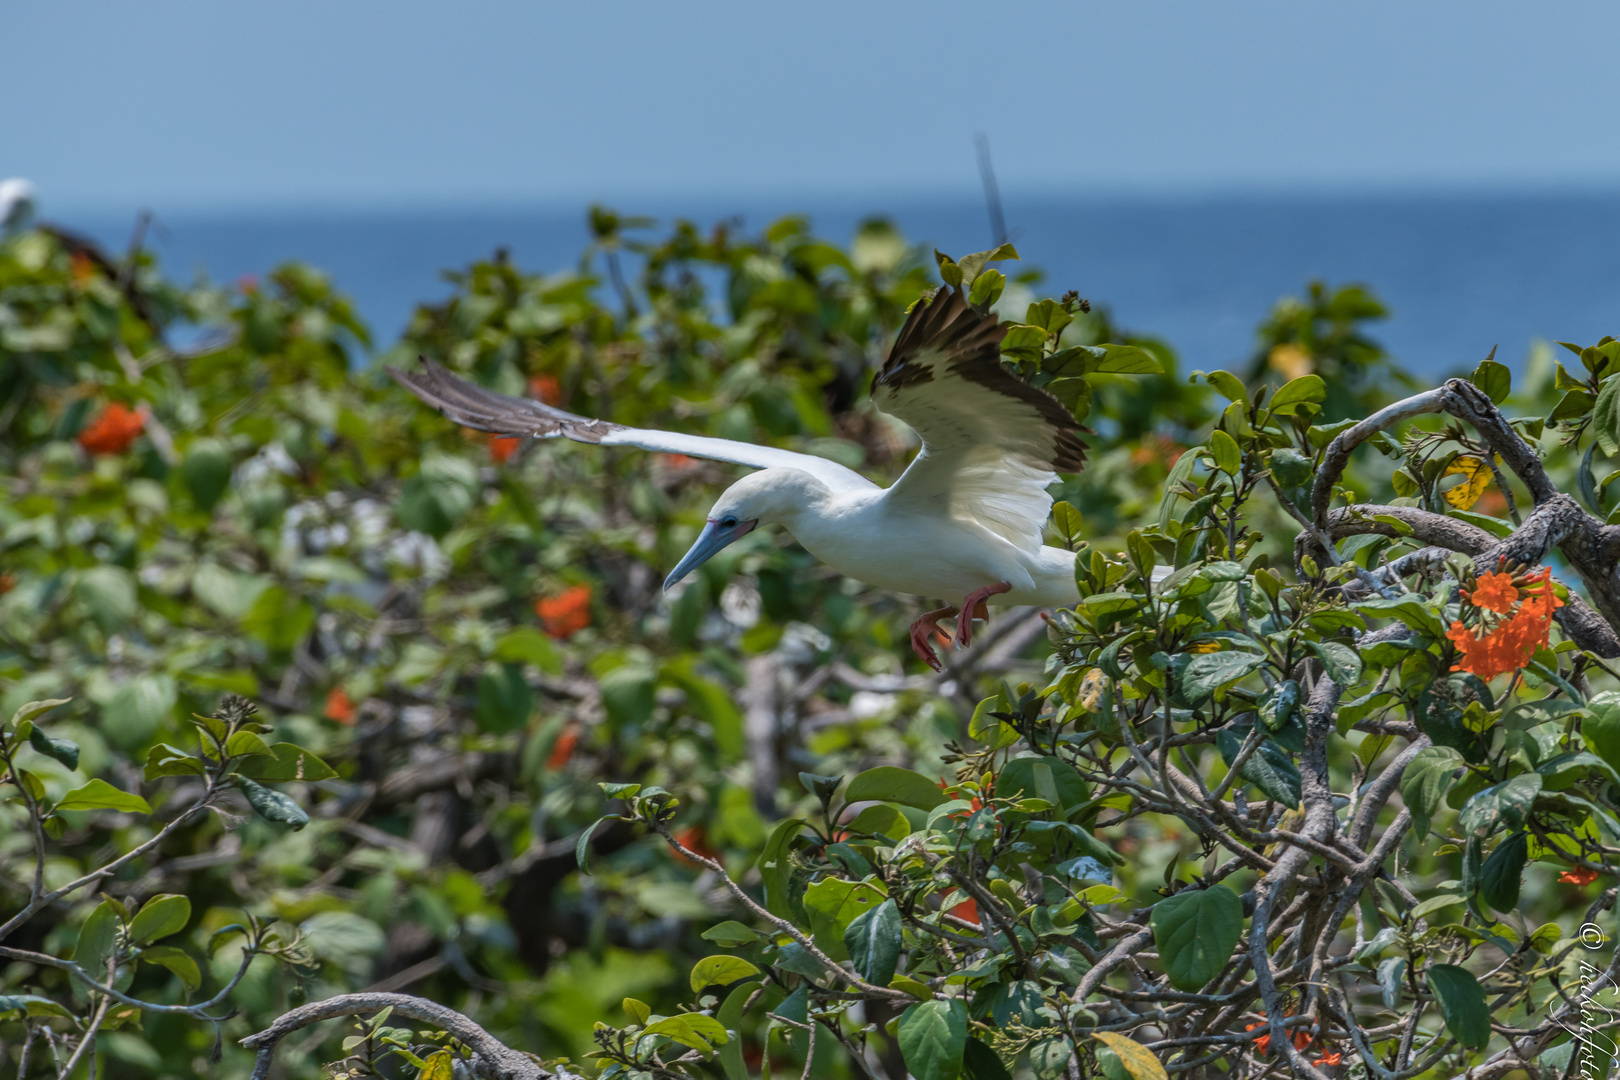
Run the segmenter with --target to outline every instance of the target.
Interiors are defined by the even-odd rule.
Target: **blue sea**
[[[1620,336],[1620,191],[1558,194],[1427,194],[1344,196],[1073,198],[1009,199],[1004,208],[1008,230],[1027,265],[1045,272],[1044,293],[1071,289],[1110,308],[1124,327],[1165,338],[1180,351],[1184,369],[1241,366],[1253,352],[1255,327],[1280,297],[1300,294],[1310,279],[1369,285],[1392,312],[1372,333],[1410,369],[1432,376],[1470,368],[1497,345],[1500,359],[1519,367],[1534,340],[1594,341],[1606,334]],[[585,204],[457,210],[275,211],[199,214],[158,206],[151,240],[169,274],[230,281],[295,258],[323,268],[356,302],[382,349],[394,342],[416,303],[449,295],[442,273],[506,247],[526,270],[553,271],[575,266],[587,239]],[[911,240],[960,254],[992,246],[986,206],[976,198],[911,200],[886,194],[866,199],[620,203],[621,212],[709,222],[732,217],[755,230],[788,213],[808,215],[818,236],[846,242],[861,218],[880,214],[895,220]],[[128,242],[132,219],[104,214],[62,219],[120,249]]]

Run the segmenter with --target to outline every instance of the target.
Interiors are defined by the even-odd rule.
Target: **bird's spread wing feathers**
[[[836,492],[873,489],[875,485],[860,474],[827,459],[790,451],[731,440],[630,427],[616,423],[582,417],[532,399],[503,395],[463,379],[423,356],[420,370],[407,372],[389,367],[388,372],[410,391],[458,425],[505,436],[545,438],[563,437],[577,442],[610,446],[630,446],[657,452],[676,453],[722,461],[754,468],[790,467],[812,474]]]
[[[1076,472],[1084,463],[1085,447],[1078,434],[1083,430],[1068,409],[1045,391],[1027,384],[1001,362],[999,345],[1006,331],[994,315],[976,312],[957,288],[942,292],[911,311],[872,387],[877,406],[911,426],[921,437],[923,448],[893,488],[890,499],[929,512],[979,522],[1024,550],[1038,550],[1052,502],[1046,488],[1057,479],[1056,472]]]

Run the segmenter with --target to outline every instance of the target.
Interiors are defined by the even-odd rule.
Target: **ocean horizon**
[[[1178,350],[1184,370],[1243,367],[1254,353],[1254,330],[1281,297],[1301,295],[1310,280],[1369,286],[1388,306],[1391,318],[1371,325],[1370,334],[1411,370],[1432,377],[1469,369],[1496,346],[1499,359],[1519,369],[1534,341],[1594,342],[1606,333],[1620,335],[1620,191],[1581,192],[1454,192],[1227,195],[1148,194],[1008,197],[1004,207],[1008,232],[1028,267],[1045,274],[1039,290],[1056,295],[1070,288],[1111,309],[1119,326],[1165,339]],[[575,267],[589,237],[583,200],[530,205],[213,209],[189,212],[156,204],[148,241],[168,274],[185,280],[199,273],[226,283],[298,259],[329,273],[371,327],[378,352],[394,344],[417,303],[442,301],[451,291],[442,274],[506,248],[525,271],[552,272]],[[959,254],[991,247],[991,224],[982,198],[910,197],[884,191],[867,197],[608,200],[621,213],[652,216],[662,227],[681,217],[705,225],[732,218],[752,232],[787,214],[806,215],[815,234],[843,244],[870,215],[892,218],[912,242]],[[129,241],[135,215],[99,210],[45,216],[120,251]]]

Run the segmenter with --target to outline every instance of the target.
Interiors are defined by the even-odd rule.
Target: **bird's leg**
[[[956,641],[959,646],[964,647],[970,645],[972,634],[972,623],[974,618],[988,619],[987,599],[991,596],[1011,591],[1011,584],[1004,582],[974,590],[964,599],[958,620]]]
[[[910,640],[915,653],[932,669],[937,672],[942,671],[942,666],[928,639],[937,636],[945,646],[949,646],[951,638],[938,626],[939,620],[956,615],[958,611],[957,607],[951,606],[927,612],[912,623],[910,629]]]

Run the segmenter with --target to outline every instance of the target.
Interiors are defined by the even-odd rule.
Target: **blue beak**
[[[666,591],[731,543],[754,529],[758,520],[741,521],[729,527],[722,526],[717,520],[709,519],[704,528],[690,549],[666,578],[662,588]]]

